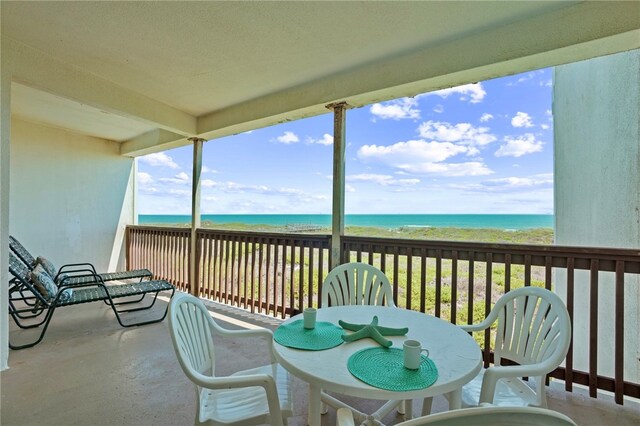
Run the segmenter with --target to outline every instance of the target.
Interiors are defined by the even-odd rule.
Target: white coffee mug
[[[315,329],[317,310],[314,308],[305,308],[303,312],[303,325],[305,329]]]
[[[406,340],[403,345],[404,364],[405,368],[409,369],[414,370],[418,369],[422,361],[421,353],[426,351],[426,356],[429,357],[429,350],[421,348],[421,343],[416,340]]]

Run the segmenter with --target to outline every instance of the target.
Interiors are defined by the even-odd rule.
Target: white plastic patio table
[[[368,399],[391,400],[407,400],[450,393],[450,409],[461,408],[461,387],[475,377],[482,367],[481,349],[471,336],[455,325],[435,317],[418,312],[399,308],[363,305],[351,305],[325,308],[317,310],[317,321],[326,321],[338,325],[338,319],[351,323],[368,324],[376,315],[381,326],[397,328],[408,327],[410,331],[404,336],[387,336],[393,343],[393,347],[401,348],[405,339],[414,339],[420,341],[423,347],[430,351],[429,357],[434,361],[439,373],[437,381],[428,388],[409,391],[388,391],[371,386],[355,378],[348,370],[347,363],[350,356],[361,349],[379,346],[372,339],[365,339],[343,344],[331,349],[320,351],[310,351],[289,348],[274,342],[274,350],[276,358],[281,365],[291,373],[309,384],[309,414],[308,422],[310,426],[321,426],[321,389]],[[302,319],[302,315],[297,315],[284,322],[287,323]]]

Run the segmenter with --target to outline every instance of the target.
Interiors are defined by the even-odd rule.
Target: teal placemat
[[[274,340],[284,346],[299,349],[316,351],[329,349],[337,346],[343,343],[342,337],[343,329],[329,322],[316,322],[315,328],[309,330],[304,328],[302,319],[290,323],[279,326],[274,333]]]
[[[358,379],[374,387],[394,391],[408,391],[422,389],[429,387],[438,379],[438,369],[432,360],[423,355],[420,367],[416,370],[410,370],[404,367],[403,350],[396,348],[381,348],[377,347],[363,349],[353,354],[348,361],[348,370]]]

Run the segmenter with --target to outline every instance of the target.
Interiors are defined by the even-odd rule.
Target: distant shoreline
[[[531,218],[531,216],[546,216],[544,215],[521,215],[526,217],[519,220],[529,219],[523,223],[531,227],[522,227],[514,226],[513,220],[507,221],[506,226],[490,226],[498,219],[504,219],[507,215],[497,218],[493,215],[489,215],[491,220],[479,220],[471,224],[477,226],[449,226],[417,225],[389,226],[391,222],[387,221],[375,226],[366,226],[350,225],[348,220],[345,229],[345,235],[387,238],[419,239],[424,240],[469,241],[475,242],[552,245],[554,240],[553,216]],[[223,223],[209,220],[211,216],[218,218],[222,215],[202,215],[202,227],[215,229],[254,232],[301,233],[331,234],[330,222],[325,225],[320,225],[312,223],[305,223],[299,220],[295,222],[282,223],[292,219],[298,219],[302,216],[331,216],[327,215],[271,215],[271,224],[262,222],[270,222],[263,219],[268,215],[224,215],[227,222]],[[187,227],[190,222],[190,216],[160,215],[147,215],[138,222],[142,225]],[[549,223],[551,226],[534,226],[540,223]],[[510,219],[518,215],[508,215]],[[482,224],[489,224],[489,226],[478,226]],[[404,217],[403,219],[416,219]]]
[[[484,229],[497,229],[515,231],[527,229],[553,228],[554,215],[522,214],[372,214],[347,214],[345,218],[346,226],[390,229],[409,228],[421,229],[432,228],[461,228]],[[331,225],[331,215],[325,214],[262,214],[248,215],[244,214],[232,215],[205,215],[200,216],[202,221],[217,225],[239,224],[244,225],[258,225],[282,227],[327,227]],[[190,215],[139,215],[139,224],[183,225],[190,223]]]

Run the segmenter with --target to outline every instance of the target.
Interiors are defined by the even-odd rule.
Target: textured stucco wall
[[[7,368],[8,352],[8,308],[8,241],[9,219],[9,192],[10,188],[9,181],[10,156],[11,96],[11,76],[9,64],[10,55],[5,47],[6,38],[0,37],[0,165],[0,371]]]
[[[640,49],[558,67],[555,70],[553,107],[555,135],[555,236],[557,244],[629,248],[640,248]],[[614,321],[614,273],[600,273],[599,301],[600,311],[598,329],[598,373],[613,376]],[[637,382],[640,378],[640,342],[639,315],[640,295],[638,276],[627,276],[625,291],[625,379]],[[574,349],[575,368],[588,371],[587,345],[588,335],[588,272],[576,273],[575,327],[576,345]],[[556,283],[559,293],[564,295],[566,275],[558,273]]]
[[[81,261],[92,262],[99,271],[114,270],[123,265],[124,255],[123,244],[124,228],[127,223],[133,223],[133,158],[119,156],[119,145],[115,142],[76,134],[63,130],[14,119],[12,123],[11,147],[10,206],[10,233],[16,237],[35,255],[42,254],[49,258],[57,265]]]

